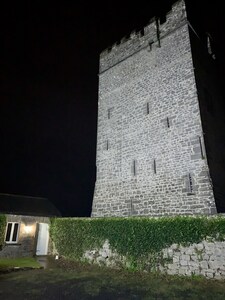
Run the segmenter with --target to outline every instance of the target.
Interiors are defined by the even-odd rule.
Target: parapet
[[[184,0],[180,0],[172,5],[172,9],[166,15],[166,20],[162,23],[160,19],[156,17],[152,18],[149,23],[142,30],[138,32],[134,31],[128,36],[124,37],[118,42],[117,42],[110,47],[103,51],[100,55],[100,73],[101,73],[112,67],[143,48],[150,46],[156,42],[160,48],[160,41],[163,37],[171,32],[175,29],[182,25],[185,20],[186,22],[186,9]]]

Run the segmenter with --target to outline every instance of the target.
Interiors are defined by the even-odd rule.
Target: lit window
[[[6,243],[17,243],[18,237],[19,227],[19,223],[13,222],[9,222],[7,225],[6,235],[5,240]]]

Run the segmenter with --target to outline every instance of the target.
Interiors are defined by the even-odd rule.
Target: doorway
[[[49,225],[46,223],[38,223],[38,235],[37,242],[36,255],[47,255],[48,251],[49,235]]]

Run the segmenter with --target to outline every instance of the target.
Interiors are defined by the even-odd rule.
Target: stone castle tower
[[[128,39],[123,39],[108,49],[101,53],[100,61],[97,145],[97,176],[92,211],[92,217],[114,216],[130,216],[134,215],[147,216],[173,215],[182,214],[212,214],[217,212],[208,159],[207,155],[203,124],[205,120],[201,115],[205,110],[210,109],[210,98],[208,90],[200,87],[201,83],[202,72],[196,71],[198,53],[194,54],[194,44],[198,43],[198,38],[187,19],[184,1],[181,0],[174,4],[171,11],[167,15],[164,24],[155,18],[140,32],[133,32]],[[203,83],[207,88],[208,84],[204,77]],[[208,52],[207,59],[213,61]]]

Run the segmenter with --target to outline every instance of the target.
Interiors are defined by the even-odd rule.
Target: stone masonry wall
[[[188,25],[183,1],[179,1],[167,16],[167,20],[164,24],[154,21],[144,29],[144,35],[134,34],[126,41],[102,53],[100,60],[98,118],[97,159],[97,176],[92,211],[92,217],[111,216],[145,215],[208,214],[216,213],[215,203],[209,173],[204,144],[197,92],[194,73]]]
[[[162,250],[161,254],[158,255],[159,259],[156,266],[152,266],[151,260],[146,260],[143,270],[148,272],[152,270],[171,275],[184,275],[188,276],[197,275],[201,275],[207,278],[221,279],[225,279],[225,241],[218,242],[214,241],[202,241],[201,243],[195,244],[185,247],[175,244],[171,245],[170,247]],[[108,241],[106,241],[101,249],[92,249],[85,252],[83,256],[83,260],[102,266],[106,266],[114,268],[121,268],[125,266],[129,266],[129,262],[127,259],[111,249]]]

